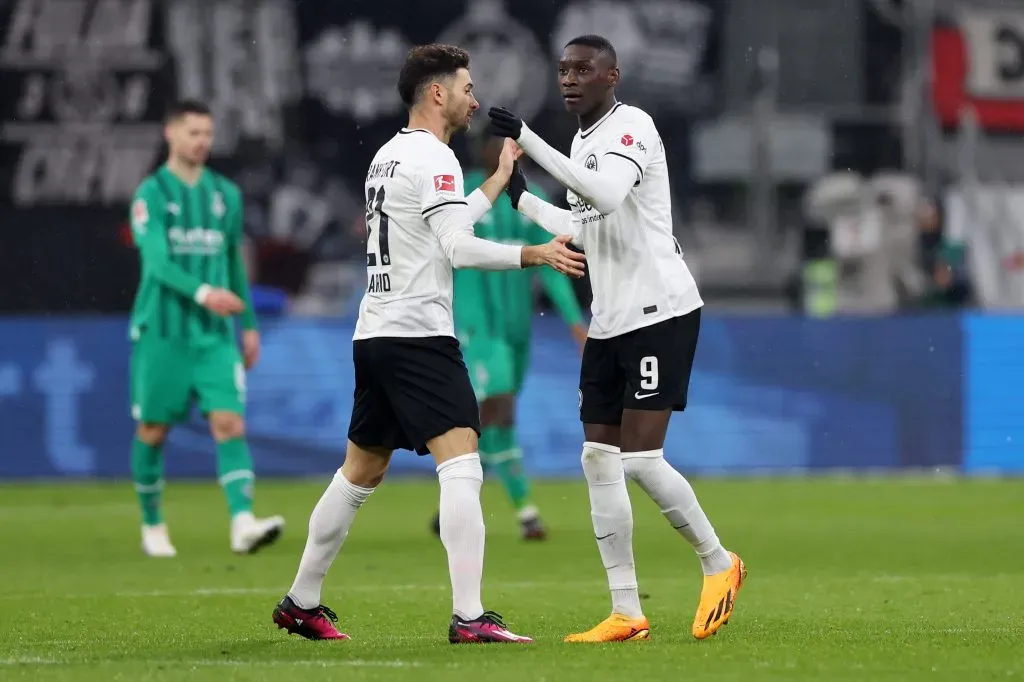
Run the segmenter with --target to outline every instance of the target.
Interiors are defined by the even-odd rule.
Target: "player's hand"
[[[489,109],[488,114],[491,120],[491,128],[492,134],[517,140],[521,135],[523,126],[523,122],[521,118],[506,109],[499,107],[493,107]]]
[[[523,193],[527,191],[527,179],[518,161],[514,161],[511,173],[506,190],[510,198],[512,206],[517,210],[519,201]],[[506,139],[506,145],[510,144],[515,145],[518,149],[518,145]]]
[[[547,265],[558,271],[576,278],[583,277],[585,256],[580,253],[570,250],[566,245],[572,240],[570,235],[559,235],[546,244],[535,246],[525,246],[522,250],[522,261],[525,266]]]
[[[246,370],[251,369],[259,360],[261,349],[261,339],[258,330],[248,330],[243,332],[242,339],[242,345],[244,366]]]
[[[588,327],[581,323],[571,325],[571,333],[578,346],[582,355],[588,336]]]
[[[496,174],[504,178],[506,182],[512,174],[516,160],[522,156],[522,150],[513,140],[506,138],[499,157]]]
[[[203,301],[202,305],[215,314],[221,316],[225,317],[241,313],[244,309],[244,303],[237,295],[232,292],[222,288],[212,288]]]

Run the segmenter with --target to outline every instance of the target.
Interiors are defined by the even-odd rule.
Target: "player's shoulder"
[[[144,177],[140,182],[135,191],[135,197],[150,200],[164,198],[165,190],[158,177],[159,170]]]
[[[206,169],[212,183],[218,190],[230,196],[236,197],[240,197],[242,194],[240,187],[226,176],[211,169]]]
[[[619,103],[613,115],[614,123],[614,127],[618,129],[624,126],[637,125],[641,130],[648,131],[654,131],[656,128],[653,118],[645,111],[638,107],[623,103]]]

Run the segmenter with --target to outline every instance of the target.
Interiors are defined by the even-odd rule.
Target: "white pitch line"
[[[74,600],[110,598],[185,598],[192,597],[273,594],[283,596],[287,591],[287,586],[283,585],[278,587],[208,587],[189,590],[161,590],[123,591],[96,593],[74,593],[57,596],[46,595],[47,599]],[[500,590],[525,590],[543,588],[569,589],[578,587],[591,588],[607,585],[604,581],[591,580],[587,581],[566,580],[562,581],[485,582],[485,587]],[[346,585],[343,592],[409,592],[444,591],[450,589],[450,584],[439,582],[431,584],[380,584]],[[0,601],[30,598],[34,596],[22,592],[17,594],[0,595]]]
[[[250,667],[299,666],[329,668],[334,667],[382,667],[387,668],[422,667],[422,663],[414,661],[392,660],[382,660],[346,659],[313,661],[309,660],[286,661],[262,660],[245,661],[212,659],[186,661],[168,661],[164,662],[146,661],[145,664],[150,665],[161,663],[198,667]]]
[[[172,660],[127,660],[120,663],[127,665],[157,666],[162,665],[194,667],[269,667],[282,666],[295,667],[299,666],[327,668],[336,667],[377,667],[388,668],[421,667],[421,663],[416,661],[388,660],[343,659],[314,661],[308,660],[291,660],[287,661],[261,660],[244,661],[240,660],[204,659],[182,661]],[[0,666],[64,665],[69,666],[79,666],[100,665],[107,666],[120,664],[110,661],[80,660],[67,660],[61,661],[31,656],[0,659]]]
[[[45,659],[40,657],[22,656],[23,657],[4,658],[0,659],[0,666],[56,665],[60,664],[60,662],[52,659]]]

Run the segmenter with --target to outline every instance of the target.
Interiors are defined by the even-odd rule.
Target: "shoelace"
[[[328,607],[320,605],[318,611],[319,609],[319,614],[327,618],[333,623],[338,623],[338,617],[336,613]]]
[[[479,620],[491,623],[503,629],[508,629],[504,623],[501,615],[492,611],[485,611],[482,615]]]

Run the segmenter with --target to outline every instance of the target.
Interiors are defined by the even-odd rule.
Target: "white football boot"
[[[166,524],[162,523],[157,525],[143,525],[141,529],[143,553],[151,557],[175,557],[177,554],[176,550],[170,540]]]
[[[276,541],[282,532],[285,522],[282,516],[274,516],[261,519],[256,517],[250,512],[244,512],[234,515],[231,524],[231,548],[233,552],[241,554],[251,554]]]

